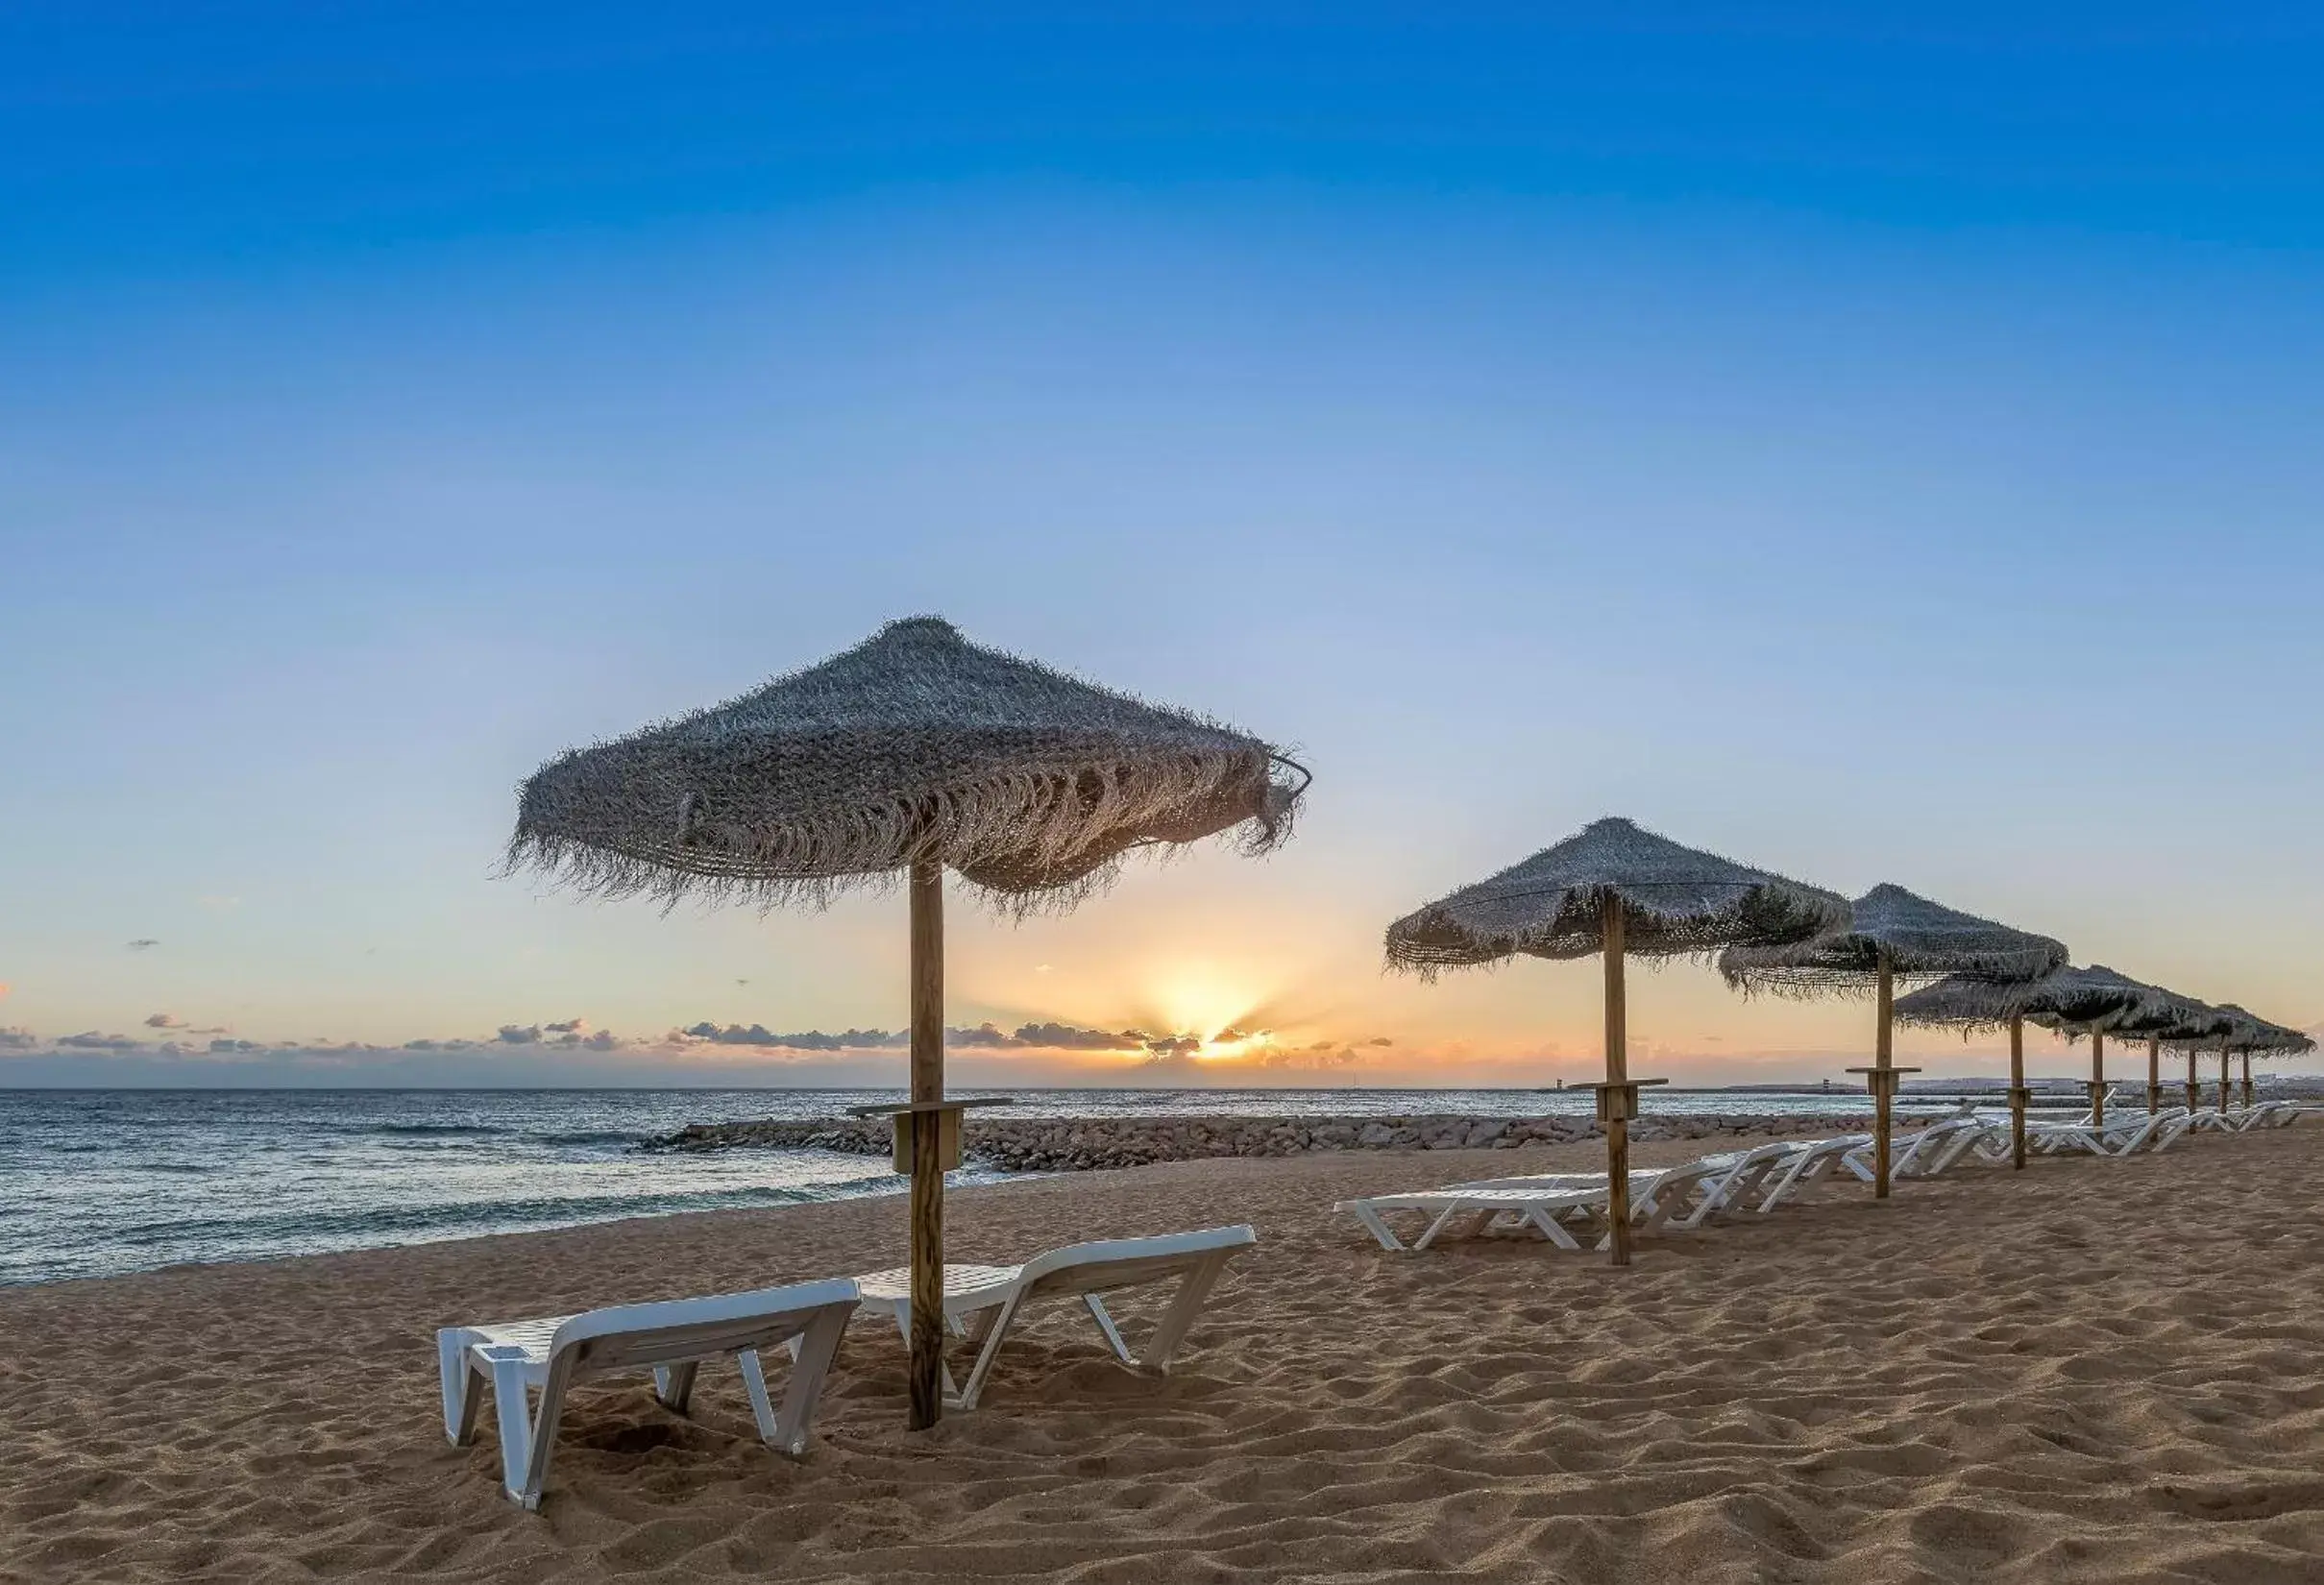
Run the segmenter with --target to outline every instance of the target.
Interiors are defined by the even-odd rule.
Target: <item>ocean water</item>
[[[103,1276],[186,1262],[239,1260],[410,1243],[675,1212],[810,1202],[901,1190],[885,1160],[819,1151],[661,1152],[648,1142],[695,1122],[838,1116],[850,1105],[895,1101],[895,1091],[771,1090],[379,1091],[313,1090],[0,1090],[0,1284]],[[1019,1113],[1088,1116],[1200,1112],[1248,1115],[1539,1114],[1586,1111],[1588,1090],[1155,1090],[1009,1091]],[[1649,1091],[1649,1111],[1860,1113],[1863,1094],[1836,1088],[1830,1092]],[[956,1180],[972,1183],[1000,1176],[970,1167]],[[1932,1097],[1906,1101],[1905,1110],[1944,1104]]]

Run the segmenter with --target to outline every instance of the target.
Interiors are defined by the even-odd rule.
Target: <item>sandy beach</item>
[[[793,1464],[759,1446],[731,1369],[707,1370],[691,1422],[664,1413],[637,1387],[598,1385],[576,1395],[544,1510],[527,1516],[499,1495],[493,1441],[455,1451],[441,1438],[430,1335],[434,1326],[850,1273],[901,1258],[901,1199],[645,1220],[547,1233],[0,1291],[0,1580],[691,1580],[1420,1581],[2312,1580],[2324,1575],[2324,1124],[2240,1137],[2200,1136],[2159,1158],[1964,1170],[1878,1205],[1853,1182],[1818,1189],[1780,1212],[1646,1244],[1632,1270],[1504,1241],[1391,1256],[1328,1207],[1339,1196],[1601,1159],[1593,1148],[1188,1162],[1002,1184],[950,1200],[952,1257],[1005,1260],[1071,1239],[1252,1221],[1262,1234],[1162,1384],[1114,1369],[1077,1309],[1059,1305],[1013,1344],[981,1408],[922,1438],[902,1431],[902,1350],[892,1329],[860,1320],[842,1354],[810,1457]],[[1667,1142],[1639,1152],[1651,1163],[1690,1154]]]

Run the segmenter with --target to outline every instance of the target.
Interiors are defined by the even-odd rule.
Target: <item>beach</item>
[[[841,1353],[808,1457],[793,1463],[759,1445],[732,1368],[708,1367],[687,1421],[624,1381],[575,1392],[542,1511],[526,1515],[500,1495],[493,1433],[459,1451],[442,1439],[432,1341],[434,1327],[855,1273],[902,1260],[905,1206],[895,1197],[637,1219],[565,1230],[0,1289],[0,1581],[233,1579],[679,1580],[1424,1581],[2312,1580],[2324,1571],[2324,1126],[2311,1122],[2117,1161],[2040,1159],[2025,1173],[1970,1165],[1878,1204],[1853,1180],[1817,1186],[1774,1214],[1642,1242],[1634,1268],[1500,1239],[1391,1256],[1330,1207],[1337,1198],[1526,1170],[1602,1166],[1598,1146],[1186,1161],[967,1187],[947,1200],[949,1258],[1010,1261],[1064,1242],[1250,1221],[1262,1242],[1226,1280],[1165,1382],[1121,1372],[1075,1305],[1048,1309],[1011,1343],[980,1408],[919,1437],[903,1431],[903,1351],[892,1327],[860,1318]],[[1650,1165],[1694,1154],[1670,1140],[1636,1152]]]

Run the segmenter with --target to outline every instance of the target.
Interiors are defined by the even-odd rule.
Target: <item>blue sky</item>
[[[697,11],[213,7],[12,9],[0,39],[0,547],[8,570],[0,681],[0,1020],[21,1077],[732,1077],[768,1083],[880,1078],[894,1056],[688,1041],[687,1028],[892,1029],[901,1022],[900,910],[874,897],[810,918],[581,907],[492,875],[519,777],[559,748],[739,691],[911,612],[1300,744],[1320,777],[1301,838],[1260,866],[1211,853],[1138,874],[1070,920],[955,926],[954,1023],[1280,1034],[1283,1077],[1579,1079],[1594,1061],[1595,976],[1547,964],[1418,988],[1377,972],[1384,920],[1610,812],[1851,893],[1886,879],[2067,939],[2080,957],[2300,1024],[2323,1023],[2317,600],[2323,582],[2324,28],[2292,10],[1965,11],[1902,31],[1796,8],[1681,9],[1651,27],[1354,12],[884,12],[843,23]],[[1646,978],[1631,1021],[1644,1056],[1685,1077],[1821,1076],[1862,1055],[1862,1008],[1738,1004],[1697,969]],[[1007,1050],[962,1058],[999,1077],[1225,1077],[1240,1068]],[[612,1052],[522,1036],[582,1019]]]

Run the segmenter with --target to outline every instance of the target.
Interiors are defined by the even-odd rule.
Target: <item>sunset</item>
[[[2324,23],[2293,7],[1607,10],[155,4],[101,0],[0,20],[0,1581],[728,1579],[1579,1585],[2324,1578]]]

